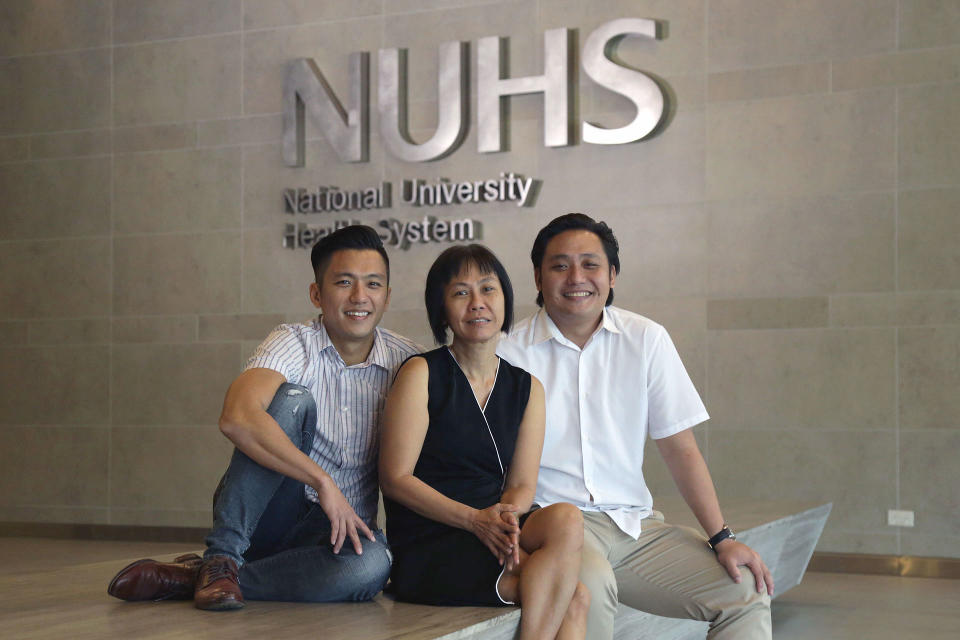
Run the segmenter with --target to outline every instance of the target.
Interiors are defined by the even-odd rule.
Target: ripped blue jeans
[[[358,601],[371,599],[383,588],[389,576],[391,556],[382,531],[375,531],[376,543],[362,537],[363,555],[357,555],[349,541],[335,555],[329,542],[331,526],[320,505],[306,499],[304,484],[260,465],[236,448],[214,497],[214,525],[206,539],[207,549],[203,557],[228,556],[240,565],[240,586],[246,599],[311,602]],[[296,446],[308,455],[313,442],[317,418],[316,404],[310,392],[301,386],[285,382],[277,391],[267,411]]]

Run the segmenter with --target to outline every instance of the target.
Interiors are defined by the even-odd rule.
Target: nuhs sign
[[[479,153],[504,151],[504,103],[510,95],[543,93],[545,147],[561,147],[573,144],[574,117],[571,96],[573,70],[570,29],[562,28],[544,32],[544,75],[504,79],[501,38],[493,36],[477,40],[477,144]],[[301,58],[288,64],[283,93],[283,160],[287,166],[304,166],[304,117],[307,112],[344,162],[366,162],[368,158],[369,114],[369,52],[357,52],[349,55],[349,85],[347,107],[342,106],[313,59]],[[438,159],[454,152],[466,137],[468,92],[466,43],[453,41],[439,46],[438,84],[439,108],[437,128],[430,140],[418,145],[409,136],[406,109],[406,51],[398,49],[380,49],[378,61],[378,107],[380,135],[387,150],[395,157],[412,163]],[[583,70],[594,82],[629,99],[637,109],[633,121],[622,127],[610,129],[582,121],[581,140],[593,144],[623,144],[643,139],[655,129],[663,117],[665,102],[662,90],[648,74],[618,64],[613,57],[617,45],[626,35],[657,39],[655,20],[628,18],[606,22],[587,36],[582,53]]]

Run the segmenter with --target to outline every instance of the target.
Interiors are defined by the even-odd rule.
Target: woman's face
[[[447,284],[444,290],[444,305],[448,324],[456,339],[469,342],[483,342],[499,336],[503,324],[504,312],[504,297],[499,278],[494,272],[482,273],[472,264],[467,266]]]

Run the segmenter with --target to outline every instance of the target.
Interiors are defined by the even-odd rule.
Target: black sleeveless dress
[[[428,363],[428,401],[429,423],[420,455],[413,475],[451,499],[481,510],[499,502],[530,393],[531,375],[501,359],[494,384],[483,411],[479,405],[468,381],[447,346],[421,355]],[[492,606],[507,604],[497,593],[496,585],[503,568],[483,543],[472,533],[424,517],[385,496],[388,537],[394,557],[391,571],[392,591],[399,600],[426,604]]]

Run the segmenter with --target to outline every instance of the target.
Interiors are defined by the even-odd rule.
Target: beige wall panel
[[[899,43],[901,48],[911,48],[940,46],[960,42],[960,5],[953,0],[900,0],[899,17]]]
[[[198,337],[198,320],[196,316],[174,316],[170,317],[113,317],[113,343],[166,343],[195,342]]]
[[[904,325],[919,325],[960,324],[960,291],[940,291],[936,292],[912,293],[897,294],[897,313],[898,321]]]
[[[278,115],[267,115],[235,118],[222,120],[212,120],[197,123],[197,146],[244,145],[274,143],[279,144],[282,139],[282,117]],[[279,164],[279,150],[275,159],[275,164]]]
[[[108,428],[90,428],[31,426],[30,427],[0,427],[0,486],[4,487],[2,499],[5,505],[34,505],[105,506],[107,502],[107,474],[110,442]]]
[[[112,525],[121,525],[159,527],[185,527],[210,528],[212,521],[212,491],[207,509],[179,509],[123,508],[115,507],[110,509],[110,520]],[[203,549],[202,534],[196,541],[197,549]],[[197,489],[191,487],[191,501]],[[226,470],[225,463],[221,472]]]
[[[956,242],[960,235],[960,189],[935,189],[931,190],[901,192],[899,197],[898,240],[898,275],[899,287],[904,290],[923,289],[951,289],[960,288],[960,243]]]
[[[850,196],[823,197],[785,200],[755,200],[707,204],[710,223],[708,275],[708,292],[714,296],[784,297],[850,291],[858,292],[892,290],[894,285],[894,204],[892,194],[881,193]]]
[[[956,366],[960,358],[960,327],[938,327],[934,328],[900,328],[899,333],[899,357],[900,429],[960,429],[960,394],[956,393],[960,385],[960,369]]]
[[[862,326],[895,326],[897,322],[897,295],[883,293],[881,294],[854,294],[833,296],[829,296],[830,318],[830,325],[851,327]]]
[[[615,232],[619,242],[622,277],[618,279],[615,287],[619,302],[641,298],[703,296],[706,287],[707,219],[704,204],[619,208],[610,210],[603,218]],[[532,244],[537,229],[531,229],[528,244]]]
[[[120,345],[114,347],[112,374],[112,413],[114,425],[215,425],[219,417],[225,392],[230,383],[240,372],[241,359],[237,343],[212,344]]]
[[[245,231],[243,235],[243,313],[273,313],[302,310],[305,318],[313,313],[308,294],[309,284],[314,280],[308,249],[282,249],[283,225],[278,223],[275,227],[259,230]]]
[[[227,149],[176,151],[118,156],[114,166],[114,230],[119,233],[132,233],[178,231],[200,231],[239,227],[241,210],[241,149]]]
[[[895,438],[892,432],[882,433],[858,431],[792,431],[780,432],[744,431],[724,431],[719,437],[711,428],[710,449],[710,468],[720,497],[726,501],[749,499],[833,502],[833,508],[825,531],[873,534],[885,527],[887,507],[896,503],[895,475],[891,470],[895,462]],[[820,544],[821,551],[840,551]]]
[[[911,51],[847,60],[840,60],[832,63],[832,86],[834,91],[840,91],[882,86],[891,86],[954,81],[960,79],[960,46],[951,48],[922,51]]]
[[[713,106],[707,116],[707,195],[711,200],[750,196],[802,194],[873,190],[893,188],[895,179],[894,146],[894,93],[890,90],[873,90],[863,92],[788,98],[744,103],[726,103]]]
[[[382,163],[377,161],[359,164],[341,162],[326,141],[306,142],[305,166],[297,168],[286,167],[282,162],[280,144],[243,148],[244,181],[243,185],[244,205],[244,228],[268,227],[282,230],[285,223],[303,223],[321,226],[331,225],[335,219],[361,218],[368,219],[377,214],[352,211],[315,213],[292,216],[285,213],[283,194],[285,188],[303,188],[313,193],[321,186],[338,186],[343,192],[378,187],[384,179]],[[394,191],[393,200],[395,207],[399,202],[399,191]]]
[[[205,315],[199,317],[199,341],[224,341],[261,340],[265,338],[273,328],[285,321],[283,314],[233,314],[229,315]]]
[[[0,163],[5,163],[25,161],[29,158],[30,150],[30,139],[25,136],[23,137],[14,137],[0,138]]]
[[[118,153],[187,148],[194,147],[197,143],[197,124],[192,123],[188,124],[176,124],[156,125],[137,127],[123,127],[114,129],[114,152]]]
[[[0,300],[5,301],[0,308],[0,317],[16,318],[35,317],[96,316],[110,308],[110,255],[109,240],[105,238],[85,238],[5,243],[0,254]]]
[[[799,297],[790,298],[719,299],[707,301],[707,328],[719,330],[726,329],[743,329],[806,328],[823,327],[827,326],[828,310],[828,299],[824,297]]]
[[[55,131],[102,127],[109,124],[110,86],[110,52],[107,48],[69,53],[0,59],[0,121],[0,134]]]
[[[225,35],[151,44],[117,47],[114,51],[115,70],[114,85],[114,120],[118,125],[157,123],[221,117],[240,114],[241,110],[241,35]]]
[[[913,510],[915,514],[915,528],[903,530],[904,555],[940,556],[955,555],[955,549],[943,543],[949,541],[960,542],[960,500],[957,490],[960,485],[960,465],[956,465],[956,455],[960,447],[960,429],[936,431],[901,432],[900,476],[901,480],[900,508]]]
[[[818,542],[816,550],[823,552],[846,553],[892,555],[899,555],[898,538],[896,532],[886,533],[850,532],[835,530],[828,526]],[[882,530],[879,525],[876,530]]]
[[[818,62],[816,63],[734,71],[710,74],[707,79],[708,83],[707,97],[710,102],[720,102],[761,99],[817,93],[828,93],[830,86],[830,62]]]
[[[540,148],[540,172],[545,181],[538,204],[538,211],[560,212],[579,211],[595,211],[601,208],[699,202],[703,199],[705,174],[704,151],[705,137],[703,112],[679,113],[663,133],[651,139],[624,145],[597,145],[585,144],[564,148]]]
[[[242,0],[123,0],[114,3],[113,35],[115,43],[125,43],[213,34],[240,30]]]
[[[939,325],[960,324],[960,291],[935,291],[931,292],[888,294],[860,294],[830,297],[831,326],[894,326]]]
[[[104,344],[111,343],[111,322],[109,318],[79,318],[48,320],[38,320],[29,322],[29,340],[32,345]]]
[[[111,506],[126,508],[193,510],[210,509],[213,493],[228,463],[232,446],[214,425],[200,427],[130,428],[116,428],[112,430],[113,463],[111,477]]]
[[[0,350],[0,379],[5,381],[0,388],[0,424],[68,424],[73,425],[106,423],[109,419],[109,349],[105,346],[7,348]]]
[[[380,326],[400,334],[416,342],[427,349],[433,348],[435,343],[428,323],[425,308],[400,310],[393,307],[383,316]]]
[[[757,429],[779,431],[794,429],[822,430],[835,429],[891,429],[896,425],[894,331],[889,329],[813,330],[727,331],[710,333],[708,362],[709,400],[712,427]]]
[[[0,167],[0,193],[4,194],[0,202],[0,238],[11,239],[74,236],[108,233],[110,225],[110,158],[87,158],[4,165]]]
[[[899,176],[901,188],[956,185],[960,174],[960,109],[956,108],[960,101],[960,82],[946,85],[919,87],[900,89],[898,134],[901,141],[899,157]]]
[[[104,46],[109,44],[110,32],[109,18],[110,14],[110,0],[47,0],[40,2],[33,0],[5,0],[0,6],[0,56],[12,56],[58,50],[69,50]]]
[[[101,507],[44,506],[1,506],[0,511],[0,522],[36,522],[55,523],[108,524],[110,519],[109,509],[105,506]]]
[[[0,322],[0,345],[10,346],[27,344],[28,339],[28,322]]]
[[[36,159],[72,157],[109,154],[111,150],[111,131],[107,129],[96,130],[34,136],[31,140],[30,147],[31,158]]]
[[[244,86],[243,106],[246,114],[259,114],[278,113],[282,111],[282,89],[287,62],[298,57],[313,58],[340,101],[346,100],[348,81],[348,58],[350,53],[358,51],[371,51],[371,83],[375,86],[376,52],[380,48],[383,26],[381,18],[373,17],[342,22],[246,33],[243,52]],[[371,118],[376,114],[375,89],[371,86]],[[220,117],[229,114],[221,112]]]
[[[245,0],[243,5],[244,11],[244,27],[248,30],[345,19],[379,14],[383,3],[379,0],[353,0],[349,2],[330,2],[326,0]],[[393,8],[398,2],[392,1],[387,3],[390,10],[401,10]]]
[[[901,539],[901,554],[909,556],[955,558],[957,554],[956,550],[960,542],[960,535],[934,535],[930,536],[912,533],[908,530]]]
[[[495,0],[392,0],[384,4],[384,13],[388,15],[399,13],[404,13],[422,11],[428,11],[440,9],[446,9],[464,6],[471,6],[476,7],[478,11],[484,10],[483,5],[497,5],[502,3]]]
[[[118,237],[114,240],[114,312],[121,315],[162,314],[177,314],[203,312],[238,312],[240,305],[240,287],[241,249],[239,232],[224,232]]]
[[[768,2],[764,0],[711,0],[709,7],[708,57],[711,70],[717,71],[822,60],[826,58],[851,56],[891,50],[895,47],[897,1],[893,0],[810,0],[794,3]]]

